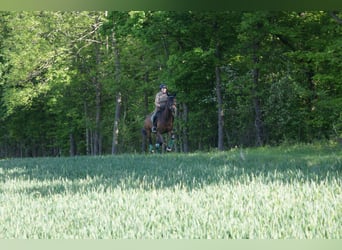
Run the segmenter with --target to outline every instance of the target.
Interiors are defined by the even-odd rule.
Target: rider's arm
[[[155,105],[158,109],[160,106],[160,98],[158,97],[160,97],[159,94],[160,93],[157,93],[155,99]]]

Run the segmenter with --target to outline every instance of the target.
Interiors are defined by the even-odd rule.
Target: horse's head
[[[171,111],[173,115],[175,115],[177,110],[176,105],[176,94],[174,95],[169,95],[168,97],[167,104],[167,108]]]

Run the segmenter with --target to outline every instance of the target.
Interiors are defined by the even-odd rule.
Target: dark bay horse
[[[157,121],[156,144],[156,151],[160,151],[164,143],[163,134],[168,133],[170,139],[167,146],[166,151],[170,152],[172,149],[175,137],[173,131],[173,126],[174,118],[176,111],[176,102],[175,95],[169,95],[166,104],[164,108],[160,113]],[[144,126],[142,131],[143,133],[143,150],[145,150],[145,143],[147,137],[149,144],[149,152],[153,153],[154,152],[151,135],[152,131],[152,126],[153,126],[151,118],[152,114],[149,114],[144,121]]]

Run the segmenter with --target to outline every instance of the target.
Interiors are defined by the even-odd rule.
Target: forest
[[[175,152],[185,152],[224,150],[236,147],[256,147],[268,145],[303,143],[326,140],[341,141],[342,133],[342,12],[328,11],[163,11],[0,11],[0,158],[120,154],[143,152],[141,131],[145,116],[154,110],[154,99],[161,83],[166,84],[170,93],[177,93],[177,113],[174,124],[176,135]]]

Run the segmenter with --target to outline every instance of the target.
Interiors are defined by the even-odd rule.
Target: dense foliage
[[[141,129],[144,116],[153,110],[154,97],[160,83],[167,83],[171,92],[177,92],[178,112],[176,122],[177,138],[176,151],[185,152],[215,148],[222,150],[238,145],[253,146],[286,142],[307,142],[315,140],[342,138],[342,34],[341,15],[337,12],[316,11],[312,12],[259,11],[249,12],[180,12],[164,11],[94,12],[41,12],[0,12],[0,157],[100,154],[141,151]]]

